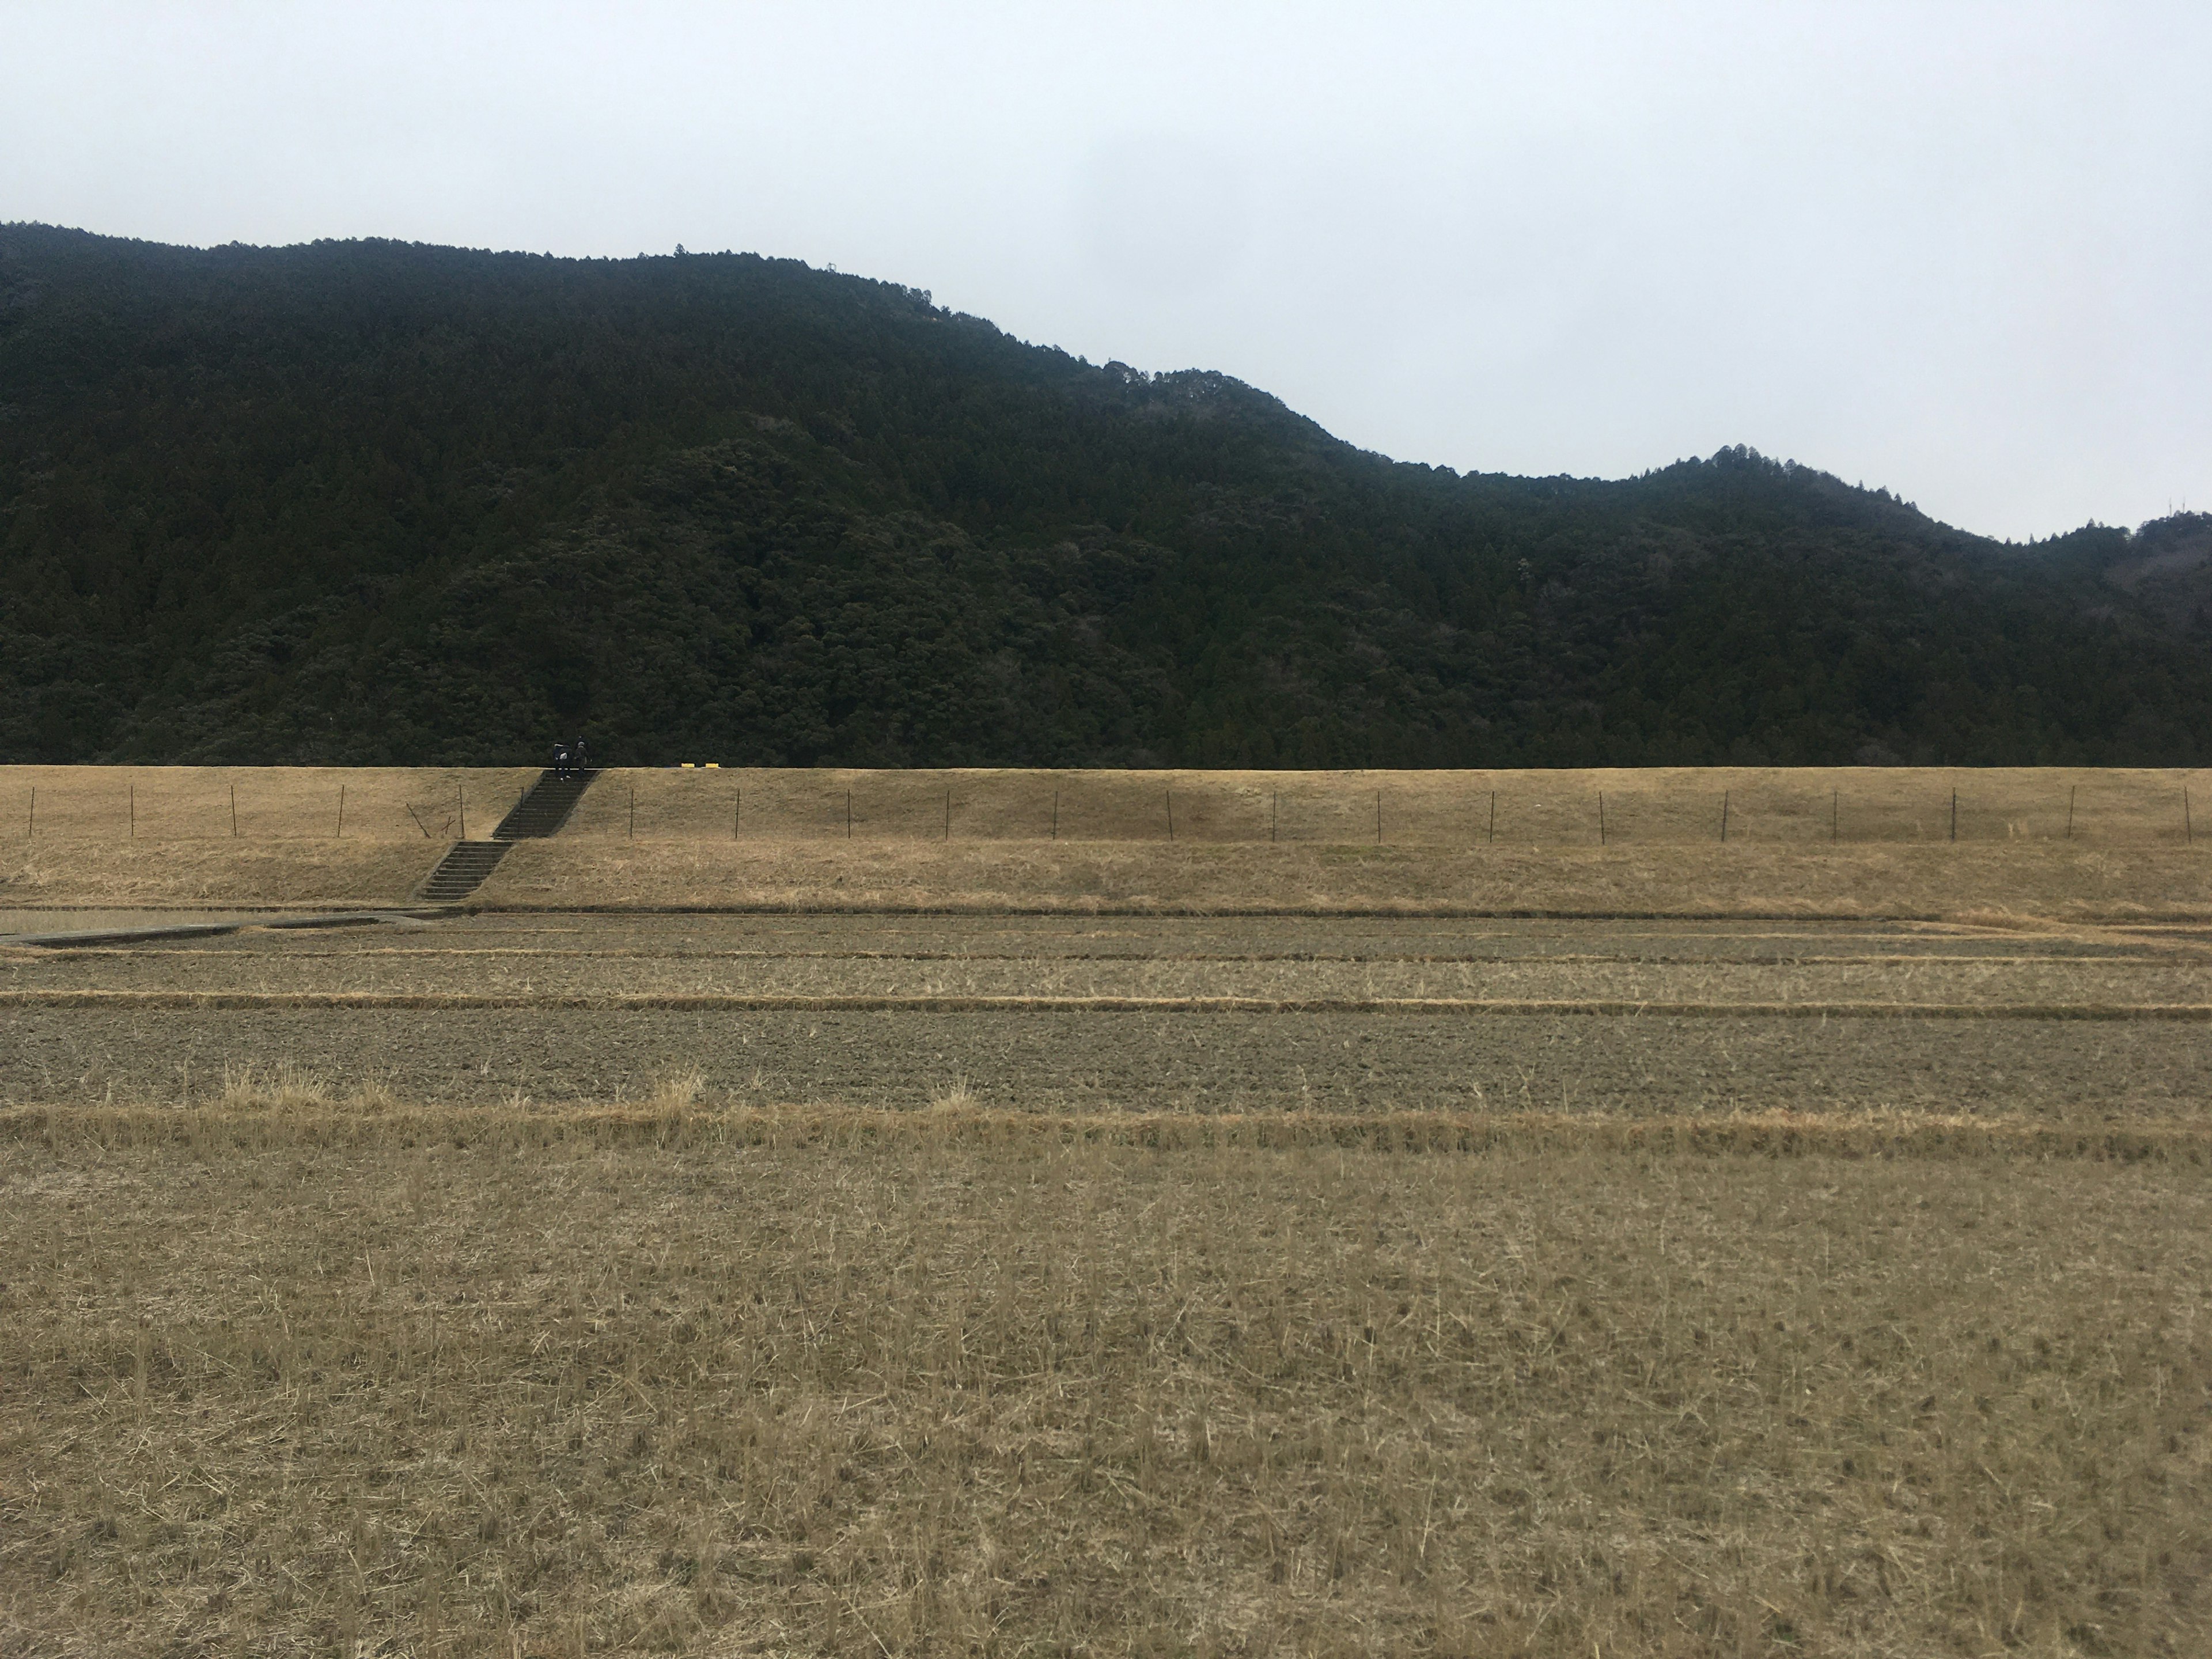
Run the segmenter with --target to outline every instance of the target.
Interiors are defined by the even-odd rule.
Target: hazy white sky
[[[142,4],[6,0],[0,67],[0,216],[190,244],[371,235],[571,254],[748,249],[908,283],[1029,339],[1148,368],[1218,368],[1272,392],[1357,445],[1466,470],[1618,476],[1737,441],[1893,489],[1954,524],[2019,538],[2212,501],[2212,3],[1873,3],[1395,4],[898,3]]]

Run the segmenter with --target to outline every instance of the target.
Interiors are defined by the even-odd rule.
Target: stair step
[[[473,893],[490,874],[515,840],[554,836],[564,825],[584,792],[599,775],[596,769],[558,778],[549,769],[528,789],[493,831],[489,841],[455,842],[416,890],[416,898],[435,902],[453,902]]]
[[[495,842],[554,836],[565,824],[578,801],[599,775],[597,769],[583,770],[563,779],[549,769],[531,787],[492,832]]]
[[[466,896],[482,884],[508,849],[505,842],[464,842],[455,843],[424,880],[414,896],[419,899],[447,902]]]

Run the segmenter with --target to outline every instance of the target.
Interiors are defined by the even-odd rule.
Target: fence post
[[[1382,844],[1382,793],[1379,788],[1376,792],[1376,844]]]
[[[2191,820],[2189,789],[2185,785],[2184,794],[2185,817],[2185,844],[2193,844],[2193,824]]]
[[[457,811],[461,840],[465,842],[468,839],[466,833],[465,791],[463,786],[458,779],[456,783]]]
[[[1051,838],[1056,842],[1057,838],[1057,830],[1060,792],[1055,788],[1054,795]]]
[[[949,843],[951,800],[951,792],[949,786],[945,793],[944,817],[944,841]]]
[[[1954,843],[1957,839],[1957,812],[1958,795],[1955,787],[1951,794],[1951,803],[1949,832],[1949,840]]]
[[[1604,807],[1604,798],[1603,792],[1600,791],[1597,797],[1598,811],[1598,821],[1600,831],[1601,847],[1607,843],[1607,834]]]
[[[337,810],[336,836],[342,839],[346,790],[346,786],[342,782]]]
[[[2069,794],[2066,823],[2065,838],[2070,839],[2074,825],[2075,799],[2078,790],[2078,786],[2071,786],[2069,789]]]
[[[1271,797],[1270,844],[1275,844],[1279,839],[1279,791],[1272,791]]]
[[[738,839],[741,827],[742,801],[742,789],[740,786],[737,788],[733,812],[732,834],[733,842]]]
[[[1839,841],[1839,790],[1832,792],[1832,842]]]
[[[27,823],[27,841],[34,838],[35,820],[36,787],[34,784],[31,789],[28,818]]]
[[[234,781],[229,785],[230,811],[234,839],[239,837],[236,805],[235,786]]]
[[[1497,792],[1493,789],[1490,793],[1490,809],[1487,836],[1486,840],[1488,844],[1494,844],[1497,802]]]
[[[131,838],[135,839],[135,781],[129,787],[130,833]]]
[[[845,824],[848,839],[852,838],[853,826],[851,803],[851,793],[848,788],[845,793]]]
[[[1165,791],[1167,818],[1169,838],[1171,842],[1175,840],[1175,833],[1172,807],[1172,787],[1167,787]]]
[[[634,783],[628,787],[628,838],[635,839],[635,787]]]
[[[1723,811],[1720,828],[1720,840],[1723,844],[1727,842],[1729,814],[1731,800],[1731,791],[1724,790]]]

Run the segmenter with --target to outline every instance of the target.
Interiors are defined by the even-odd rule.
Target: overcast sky
[[[1736,441],[1896,491],[1954,524],[2015,538],[2212,506],[2212,3],[1959,3],[1315,4],[541,3],[124,4],[7,0],[0,71],[0,216],[189,244],[373,235],[568,254],[747,249],[907,283],[1029,339],[1146,368],[1216,368],[1272,392],[1356,445],[1465,470],[1620,476]]]

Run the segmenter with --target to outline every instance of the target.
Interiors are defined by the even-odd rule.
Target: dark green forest
[[[2080,531],[2023,548],[1952,530],[1893,497],[1738,447],[1620,482],[1455,474],[1356,450],[1261,392],[1214,373],[1146,374],[1024,343],[917,290],[746,254],[574,260],[374,241],[192,250],[14,224],[0,228],[0,762],[517,763],[581,730],[605,761],[797,764],[1563,765],[1723,763],[2202,763],[2212,759],[2212,622],[2189,577],[2212,553],[2212,517]]]

